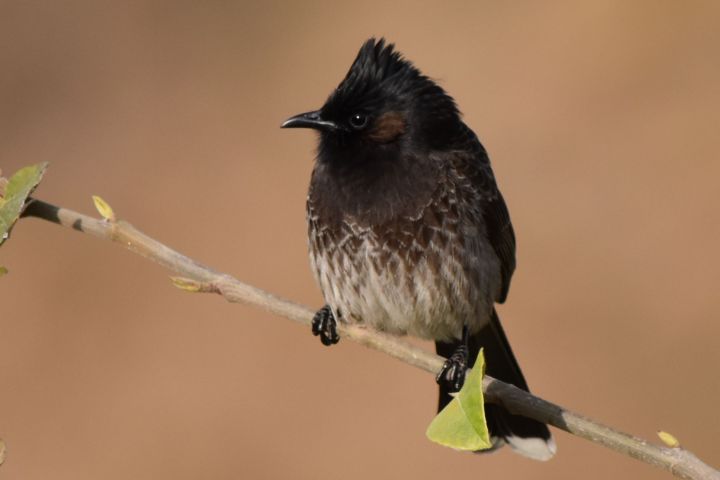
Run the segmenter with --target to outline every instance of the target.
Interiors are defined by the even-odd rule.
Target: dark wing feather
[[[499,297],[495,300],[499,303],[503,303],[507,296],[512,276],[516,266],[516,245],[515,236],[508,210],[503,197],[498,188],[492,171],[487,153],[475,134],[470,128],[464,125],[463,140],[463,149],[470,154],[469,175],[474,186],[479,190],[482,204],[481,209],[486,228],[488,239],[501,262],[502,287]]]
[[[498,189],[497,196],[493,199],[488,201],[484,209],[484,217],[487,229],[488,237],[490,242],[501,261],[502,289],[499,297],[495,300],[499,303],[503,303],[507,296],[509,290],[510,282],[516,266],[516,256],[515,258],[516,247],[514,231],[512,226],[506,204],[501,194]]]

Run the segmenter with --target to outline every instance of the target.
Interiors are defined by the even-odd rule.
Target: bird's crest
[[[386,42],[384,38],[378,40],[371,38],[364,43],[346,76],[339,88],[351,88],[360,84],[378,84],[391,79],[402,79],[402,77],[420,77],[419,71],[396,50],[394,44]]]
[[[418,70],[395,49],[394,44],[387,43],[383,37],[379,40],[370,37],[363,45],[345,77],[328,101],[330,103],[345,103],[349,101],[365,101],[384,98],[378,92],[382,91],[386,94],[400,94],[404,89],[411,88],[416,81],[428,81]]]

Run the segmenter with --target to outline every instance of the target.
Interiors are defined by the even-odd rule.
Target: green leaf
[[[98,196],[93,195],[92,197],[95,207],[101,216],[107,221],[114,222],[116,219],[114,212],[112,208],[105,200]]]
[[[26,200],[41,180],[44,173],[48,165],[47,163],[34,165],[25,167],[16,172],[9,180],[5,188],[4,197],[0,199],[0,246],[7,239],[13,226],[21,214],[26,204]]]
[[[680,443],[676,437],[668,432],[664,431],[658,431],[657,434],[661,441],[667,446],[672,448],[676,448],[680,446]]]
[[[481,350],[473,368],[468,375],[462,389],[440,413],[433,419],[426,432],[427,437],[434,442],[455,449],[473,451],[487,449],[492,447],[486,422],[484,408],[484,397],[482,389],[482,380],[485,368],[483,351]]]
[[[202,284],[194,280],[186,278],[180,277],[170,277],[172,282],[175,287],[184,291],[196,293],[202,291]]]

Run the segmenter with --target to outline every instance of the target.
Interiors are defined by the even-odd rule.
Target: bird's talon
[[[464,384],[466,373],[468,369],[468,349],[462,344],[445,363],[436,377],[436,382],[442,385],[451,392],[459,392]]]
[[[333,313],[329,306],[325,305],[314,315],[312,323],[312,332],[314,336],[320,336],[320,339],[323,345],[329,346],[338,343],[340,337],[337,332],[337,322]]]

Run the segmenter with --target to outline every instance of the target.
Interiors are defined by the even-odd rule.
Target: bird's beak
[[[289,117],[281,126],[281,128],[310,128],[322,131],[335,131],[341,128],[334,122],[323,119],[320,111],[312,111]]]

